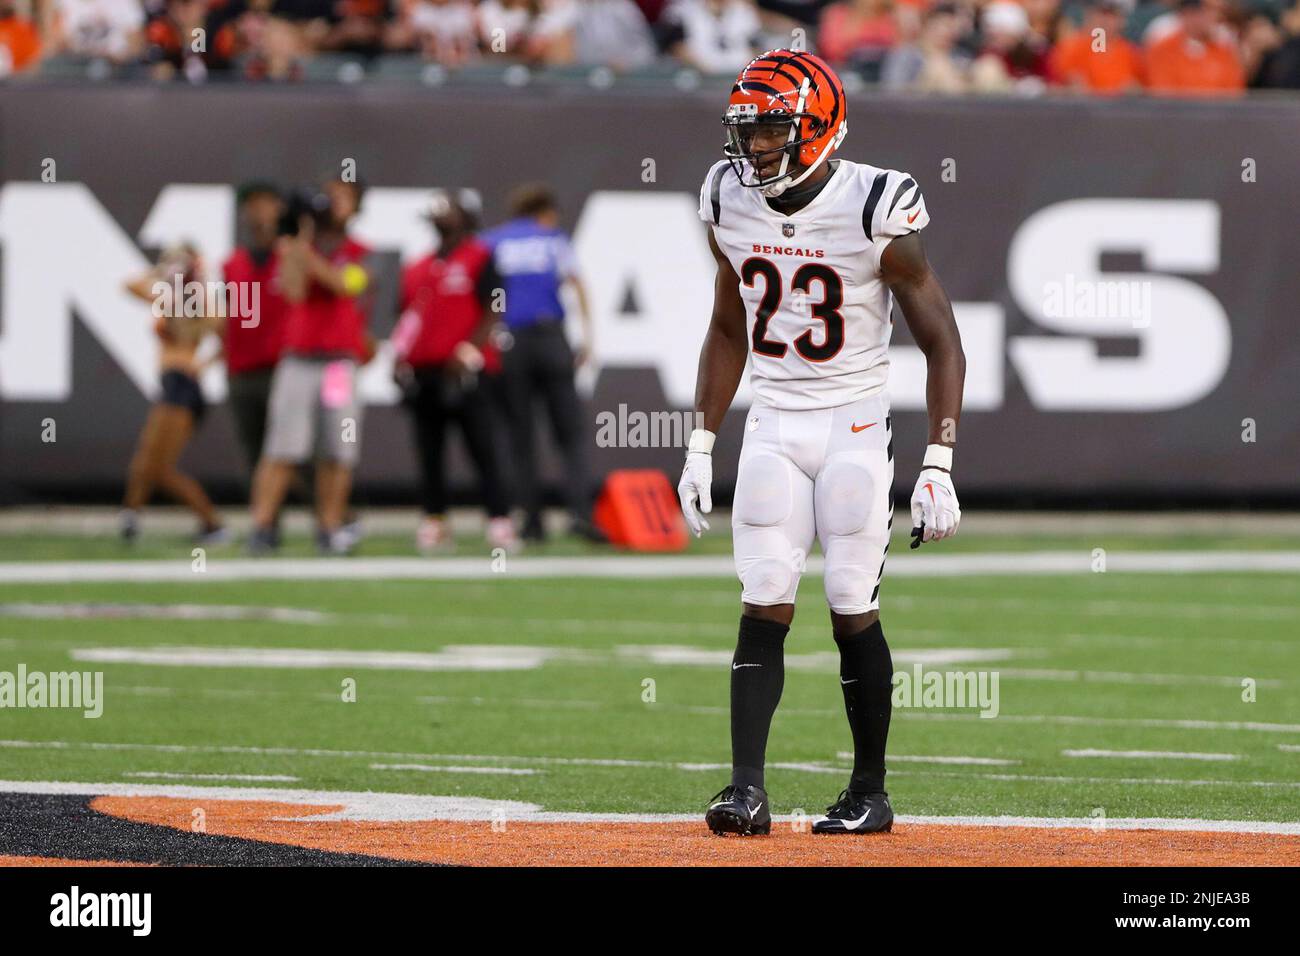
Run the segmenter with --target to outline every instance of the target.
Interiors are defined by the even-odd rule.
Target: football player
[[[713,165],[702,186],[699,207],[717,267],[713,313],[699,361],[695,407],[704,424],[692,434],[678,492],[687,524],[697,536],[710,526],[713,442],[749,360],[754,404],[747,416],[732,512],[735,563],[742,586],[743,607],[731,674],[732,778],[707,809],[706,821],[713,833],[767,834],[772,822],[764,781],[765,744],[783,686],[783,644],[792,620],[797,587],[815,534],[825,557],[825,592],[840,659],[840,682],[855,749],[849,786],[813,825],[813,833],[870,833],[890,830],[893,814],[885,788],[885,753],[891,706],[892,660],[879,620],[879,593],[892,522],[892,426],[886,394],[892,303],[898,304],[927,362],[929,441],[911,501],[913,547],[955,534],[961,515],[951,475],[966,365],[950,302],[926,258],[919,232],[930,222],[921,188],[909,174],[831,157],[846,136],[846,99],[840,80],[820,58],[805,52],[774,50],[751,61],[737,77],[725,115],[725,159]]]

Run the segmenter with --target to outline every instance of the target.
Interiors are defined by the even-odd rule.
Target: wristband
[[[953,456],[953,447],[936,444],[929,444],[926,450],[922,467],[936,467],[951,472]]]
[[[716,436],[712,431],[697,428],[691,432],[688,447],[688,454],[695,453],[711,454],[715,442]]]

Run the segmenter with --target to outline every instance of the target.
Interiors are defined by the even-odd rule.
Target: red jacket
[[[229,373],[235,374],[273,367],[279,359],[283,346],[287,305],[279,288],[276,256],[272,250],[260,266],[246,248],[240,247],[235,250],[223,266],[224,280],[237,286],[228,307],[225,339],[226,366]],[[254,310],[251,316],[240,310]]]
[[[367,320],[364,296],[338,296],[313,280],[310,284],[305,301],[288,303],[284,348],[287,353],[303,356],[331,356],[350,355],[360,359],[364,358]],[[360,264],[370,255],[371,249],[350,237],[345,239],[328,258],[335,268],[351,263]]]
[[[490,280],[491,253],[487,246],[474,237],[461,242],[445,256],[436,253],[425,256],[403,270],[400,295],[401,317],[392,337],[399,358],[414,366],[443,364],[449,359],[456,345],[471,338],[480,323]],[[487,372],[494,373],[500,369],[499,353],[490,345],[481,346]]]

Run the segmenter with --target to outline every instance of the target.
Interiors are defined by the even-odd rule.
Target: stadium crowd
[[[478,64],[516,63],[545,67],[607,67],[624,72],[681,64],[706,73],[732,73],[758,52],[779,46],[806,45],[843,70],[890,88],[934,93],[1035,93],[1062,88],[1093,93],[1232,94],[1248,88],[1300,88],[1300,0],[476,0],[0,0],[0,76],[39,73],[53,64],[89,60],[157,79],[283,81],[302,79],[313,61],[344,53],[372,63],[401,57],[455,70]]]

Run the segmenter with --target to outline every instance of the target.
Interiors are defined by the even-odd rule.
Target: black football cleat
[[[729,786],[713,796],[706,814],[706,823],[712,832],[719,835],[734,834],[742,836],[769,834],[771,829],[771,815],[767,796],[764,789],[752,786],[746,787]]]
[[[811,828],[814,834],[859,834],[888,832],[892,829],[893,811],[885,792],[868,793],[844,790],[834,805],[827,808],[826,816],[815,819]]]

